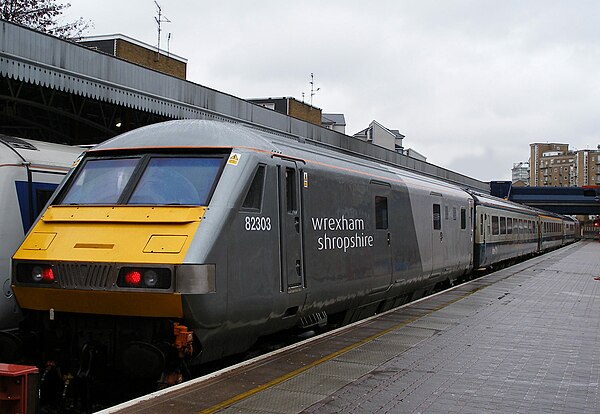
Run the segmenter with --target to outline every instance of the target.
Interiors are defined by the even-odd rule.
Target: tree
[[[77,38],[82,36],[92,25],[91,21],[87,21],[81,18],[69,23],[62,23],[59,19],[65,10],[71,6],[68,3],[64,4],[57,3],[57,0],[0,0],[0,19],[19,24],[56,36],[63,38]]]

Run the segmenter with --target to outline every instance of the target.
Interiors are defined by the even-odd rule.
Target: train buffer
[[[600,357],[597,340],[600,311],[600,284],[593,279],[600,275],[600,242],[583,241],[485,276],[452,289],[224,370],[108,409],[103,413],[245,413],[367,413],[400,412],[405,413],[490,412],[598,412],[600,405]]]

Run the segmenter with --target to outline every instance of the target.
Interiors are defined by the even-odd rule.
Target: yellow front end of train
[[[181,318],[182,313],[181,293],[176,291],[173,269],[183,261],[205,212],[205,207],[187,206],[81,206],[58,205],[49,207],[13,257],[13,288],[21,308],[44,311],[136,316],[155,316]]]

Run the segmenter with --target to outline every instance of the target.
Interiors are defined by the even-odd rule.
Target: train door
[[[388,183],[371,180],[374,197],[374,206],[375,228],[373,244],[376,248],[374,252],[373,265],[372,292],[382,291],[388,289],[393,282],[392,261],[392,241],[391,231],[393,223],[390,223],[389,216],[389,211],[392,211],[391,185]]]
[[[487,226],[487,214],[481,211],[480,216],[480,243],[485,247],[486,243],[487,231],[486,224]]]
[[[302,244],[302,203],[300,187],[300,171],[294,161],[282,160],[278,167],[279,172],[280,237],[282,286],[288,290],[294,288],[303,286],[304,272]]]
[[[543,240],[545,228],[545,224],[540,220],[542,219],[536,217],[535,221],[536,225],[537,249],[538,252],[542,251],[543,244]]]
[[[474,200],[469,198],[468,202],[469,206],[468,215],[468,221],[466,221],[470,228],[468,229],[470,236],[470,241],[469,239],[470,246],[474,246],[475,240],[475,234],[474,234],[476,226],[475,223],[476,218],[474,214],[475,209],[474,208]],[[472,249],[471,248],[471,253],[469,256],[469,267],[471,268],[473,267],[474,257]],[[462,215],[461,218],[462,221]],[[462,222],[461,225],[462,228]]]
[[[432,276],[440,274],[443,269],[445,261],[445,243],[442,225],[443,222],[442,217],[442,205],[441,203],[442,199],[439,199],[440,203],[433,203],[432,208],[433,231],[432,232]]]

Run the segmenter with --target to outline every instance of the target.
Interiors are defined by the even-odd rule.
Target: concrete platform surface
[[[485,412],[518,413],[598,413],[600,408],[600,282],[593,278],[600,276],[600,242],[580,242],[488,275],[445,292],[243,364],[104,411],[130,413],[420,413],[481,413]]]

